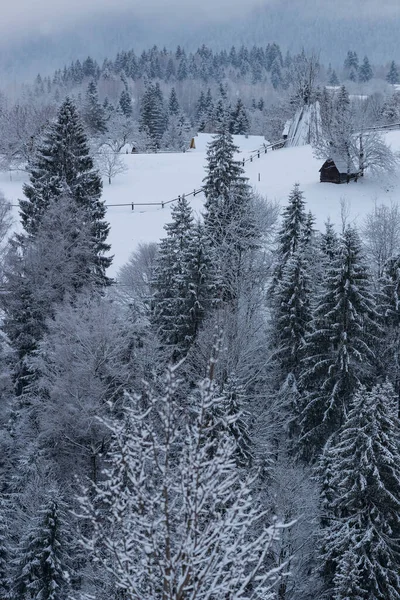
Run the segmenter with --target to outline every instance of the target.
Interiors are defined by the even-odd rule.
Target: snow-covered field
[[[347,185],[323,184],[319,182],[319,170],[323,161],[315,159],[310,146],[302,146],[271,151],[247,163],[245,169],[249,181],[260,193],[284,205],[294,183],[298,182],[305,195],[307,207],[315,215],[317,228],[321,228],[328,217],[340,226],[341,199],[346,200],[349,208],[349,222],[359,223],[367,213],[372,210],[375,202],[388,204],[400,202],[400,171],[392,176],[385,175],[378,178],[370,176]],[[134,154],[122,155],[129,171],[117,176],[110,186],[105,180],[103,197],[107,205],[166,201],[201,187],[206,159],[206,147],[212,136],[201,134],[195,138],[197,148],[184,153]],[[158,241],[164,234],[163,225],[169,221],[171,203],[162,208],[158,206],[138,206],[132,211],[131,206],[120,207],[108,206],[107,218],[111,225],[110,238],[114,262],[109,274],[114,277],[139,242]],[[14,205],[22,195],[21,188],[27,177],[24,173],[13,173],[11,181],[8,173],[0,173],[0,189]],[[240,158],[246,158],[266,141],[261,136],[234,136],[236,144],[240,146]],[[400,151],[400,131],[386,133],[386,138],[394,150]],[[204,198],[201,193],[194,197],[189,197],[193,208],[200,214]],[[18,220],[18,209],[14,207],[15,219]]]

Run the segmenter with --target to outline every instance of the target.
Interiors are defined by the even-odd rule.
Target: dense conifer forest
[[[372,170],[392,171],[400,159],[386,144],[378,128],[400,121],[399,72],[394,60],[384,69],[348,50],[340,70],[322,64],[316,54],[284,54],[275,42],[265,47],[240,47],[216,52],[203,45],[197,52],[153,48],[139,55],[129,50],[100,65],[89,56],[21,88],[15,97],[0,97],[1,170],[24,170],[30,175],[19,201],[20,230],[11,234],[9,201],[0,197],[1,270],[0,403],[0,597],[9,600],[310,600],[400,600],[400,430],[399,413],[400,265],[400,215],[397,205],[380,205],[361,223],[348,222],[344,206],[341,225],[318,231],[301,187],[296,181],[284,207],[259,195],[249,184],[232,135],[261,134],[271,141],[281,140],[286,121],[316,105],[318,138],[310,137],[317,156],[336,155],[361,178]],[[204,205],[200,218],[184,195],[174,203],[160,243],[138,245],[115,281],[106,273],[113,260],[102,190],[122,171],[121,152],[184,152],[195,132],[211,132],[203,181]]]

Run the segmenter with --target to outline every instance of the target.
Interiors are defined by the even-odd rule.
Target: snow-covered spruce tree
[[[378,308],[382,321],[383,333],[381,342],[379,355],[381,364],[382,374],[389,379],[400,398],[400,357],[399,353],[400,335],[400,256],[395,256],[387,261],[384,267],[382,276],[379,282],[379,289],[377,299]]]
[[[373,76],[373,73],[369,60],[367,56],[364,56],[363,62],[362,63],[359,68],[358,73],[358,77],[360,82],[365,83],[371,80]]]
[[[141,131],[147,131],[153,143],[155,149],[159,148],[162,136],[165,130],[167,123],[164,101],[162,92],[158,82],[154,85],[148,83],[141,101],[140,112],[140,125]]]
[[[41,144],[37,149],[29,164],[30,182],[24,185],[23,191],[26,198],[19,201],[22,226],[29,236],[34,236],[51,201],[67,196],[87,212],[86,221],[91,224],[93,254],[92,261],[86,266],[97,275],[99,284],[103,285],[110,282],[104,272],[110,266],[112,259],[103,255],[111,248],[106,242],[110,225],[104,220],[106,208],[101,200],[102,182],[98,173],[93,167],[93,161],[90,155],[87,140],[75,106],[68,97],[60,107],[56,121],[48,129]]]
[[[310,213],[307,217],[302,210],[294,212],[294,220],[290,223],[288,213],[291,206],[286,208],[286,224],[292,228],[292,238],[288,237],[289,232],[284,223],[279,233],[281,239],[278,248],[278,258],[275,264],[275,279],[270,289],[271,323],[270,343],[273,362],[271,366],[271,379],[274,383],[274,387],[277,400],[274,417],[279,422],[283,420],[282,432],[286,431],[286,439],[282,441],[282,435],[276,436],[275,442],[282,450],[287,444],[289,435],[291,446],[299,434],[299,400],[298,379],[302,370],[301,360],[306,336],[311,332],[312,310],[313,301],[319,276],[314,264],[319,251],[317,246],[313,229],[313,218]],[[296,202],[297,194],[293,194],[294,198]]]
[[[156,260],[154,278],[153,314],[152,319],[157,328],[158,333],[163,344],[171,349],[173,361],[182,356],[193,343],[206,309],[210,303],[211,282],[210,278],[211,262],[202,225],[196,226],[193,222],[192,209],[183,195],[173,206],[171,212],[172,222],[166,225],[167,236],[161,241]]]
[[[400,80],[398,68],[394,60],[393,62],[392,60],[389,71],[386,77],[387,82],[391,84],[398,84]]]
[[[250,435],[250,415],[248,410],[246,410],[246,395],[244,387],[237,378],[234,373],[231,373],[228,378],[223,390],[223,394],[224,400],[221,406],[223,415],[227,417],[228,431],[236,443],[236,462],[239,467],[250,468],[254,459],[253,452],[252,443]]]
[[[299,374],[300,358],[306,335],[311,331],[312,307],[312,294],[311,267],[307,241],[305,240],[289,258],[283,270],[281,279],[274,290],[274,318],[276,322],[275,327],[275,350],[281,371],[281,376],[285,379],[291,372],[296,378]]]
[[[245,108],[241,99],[239,99],[236,104],[235,108],[231,114],[230,130],[232,134],[238,134],[242,135],[248,133],[250,128],[249,119]]]
[[[203,187],[206,198],[205,206],[206,210],[205,218],[206,222],[211,221],[216,201],[222,198],[226,203],[233,188],[246,185],[246,179],[244,176],[244,169],[242,165],[234,159],[234,154],[238,152],[238,147],[234,145],[233,139],[228,127],[228,123],[225,121],[219,133],[213,137],[212,142],[208,144],[207,153],[207,157],[206,176],[203,180]]]
[[[299,184],[295,184],[293,189],[288,198],[288,204],[283,211],[282,218],[282,223],[278,235],[277,243],[278,245],[276,262],[273,272],[273,278],[271,290],[272,292],[277,284],[282,278],[283,271],[288,260],[294,254],[301,244],[307,220],[307,215],[305,209],[305,205],[304,196],[300,189]]]
[[[181,112],[175,89],[176,88],[172,87],[168,102],[168,112],[170,116],[172,115],[179,116]]]
[[[14,562],[12,596],[21,600],[66,600],[69,596],[69,589],[70,579],[72,575],[71,561],[74,551],[67,525],[67,520],[62,499],[58,491],[49,491],[47,501],[43,506],[35,522],[27,524],[27,529],[16,550],[16,555]]]
[[[127,397],[123,421],[109,423],[113,438],[108,467],[100,484],[85,493],[80,501],[82,513],[92,528],[92,535],[86,537],[86,547],[104,569],[110,572],[121,592],[132,600],[210,600],[214,598],[256,599],[265,600],[274,597],[271,588],[278,574],[269,570],[267,560],[277,529],[260,525],[264,516],[250,494],[249,481],[241,481],[235,462],[235,444],[229,435],[215,435],[212,415],[215,405],[220,402],[211,379],[203,380],[189,399],[190,411],[182,412],[180,388],[181,384],[176,375],[176,368],[169,368],[160,396],[148,388],[141,398]]]
[[[1,297],[1,305],[5,313],[3,329],[8,336],[16,353],[13,375],[17,391],[19,395],[32,375],[27,367],[26,359],[36,348],[46,329],[46,320],[54,315],[57,306],[67,297],[70,302],[74,302],[78,294],[84,289],[92,291],[98,288],[99,278],[98,274],[92,266],[94,259],[92,228],[88,221],[86,209],[78,205],[70,197],[60,197],[49,202],[34,235],[19,234],[17,238],[13,240],[4,264],[4,278],[10,293]]]
[[[99,101],[97,87],[95,82],[91,81],[88,85],[82,113],[82,116],[88,132],[92,136],[100,135],[105,133],[107,129],[106,124],[106,117],[104,109]]]
[[[233,143],[233,139],[226,122],[224,126],[209,145],[207,152],[207,174],[204,180],[204,191],[206,196],[204,220],[205,229],[211,247],[213,264],[219,276],[219,295],[223,301],[232,302],[238,299],[238,284],[240,280],[246,253],[258,246],[260,234],[256,225],[252,203],[252,194],[243,175],[243,166],[233,158],[237,149]]]
[[[328,438],[342,423],[351,398],[360,383],[367,383],[373,379],[373,371],[376,366],[374,348],[379,334],[378,317],[375,302],[370,290],[369,275],[362,256],[360,239],[356,230],[349,226],[343,233],[340,243],[339,254],[325,274],[322,290],[317,300],[312,322],[312,331],[306,338],[301,376],[299,381],[302,392],[302,403],[300,422],[302,435],[300,442],[305,457],[309,459],[321,449]]]
[[[125,88],[121,93],[119,101],[119,105],[123,113],[126,118],[130,118],[132,115],[133,109],[132,104],[132,100],[131,96]]]
[[[186,150],[189,146],[189,137],[190,125],[186,120],[183,115],[177,115],[173,114],[169,116],[168,123],[160,142],[161,146],[169,150],[181,152]]]
[[[400,596],[400,576],[399,572],[400,558],[400,425],[397,415],[397,401],[390,383],[376,386],[370,392],[363,387],[356,392],[348,414],[343,425],[328,447],[331,476],[330,492],[328,500],[329,517],[321,533],[323,547],[321,567],[325,575],[326,593],[336,600],[371,600],[398,600]]]
[[[334,227],[329,218],[325,223],[325,232],[321,234],[320,242],[320,246],[324,257],[326,257],[326,267],[336,258],[339,250],[339,241],[338,236],[335,231]]]

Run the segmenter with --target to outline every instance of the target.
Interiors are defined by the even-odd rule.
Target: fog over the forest
[[[0,24],[0,35],[11,39],[22,34],[34,35],[38,32],[47,34],[70,26],[93,16],[115,16],[119,13],[138,18],[165,19],[176,22],[176,20],[190,22],[196,19],[204,22],[224,20],[250,11],[255,7],[261,5],[260,0],[248,0],[244,2],[237,0],[203,0],[199,2],[192,0],[150,0],[145,2],[138,0],[83,0],[35,0],[33,9],[32,0],[20,0],[15,3],[10,2],[8,6],[2,7],[2,18]],[[274,2],[274,0],[264,0],[264,4],[268,2]]]
[[[317,18],[326,14],[326,3],[319,0],[291,0],[289,4],[284,0],[211,0],[203,0],[199,3],[195,0],[131,0],[60,0],[35,0],[19,0],[2,6],[2,17],[0,23],[0,34],[3,38],[12,39],[25,34],[33,37],[39,33],[46,34],[75,25],[89,17],[107,16],[115,18],[118,13],[134,17],[157,20],[161,19],[171,22],[182,21],[192,25],[194,21],[208,22],[221,22],[246,15],[256,9],[264,10],[269,8],[275,12],[280,9],[286,12],[302,12],[304,17]],[[400,3],[396,0],[336,0],[334,11],[329,11],[329,19],[339,19],[355,20],[366,18],[400,17]]]
[[[396,0],[336,0],[333,11],[323,0],[115,0],[38,0],[18,0],[14,2],[7,0],[7,5],[2,7],[2,17],[0,21],[0,72],[3,77],[9,76],[13,79],[35,76],[39,70],[44,75],[75,59],[83,59],[89,54],[98,60],[114,56],[118,51],[132,49],[139,53],[153,45],[175,47],[179,44],[190,51],[204,44],[217,49],[229,48],[233,45],[264,45],[274,41],[280,44],[283,51],[299,52],[302,48],[320,51],[322,60],[340,66],[348,49],[354,49],[361,56],[367,54],[372,61],[386,63],[393,59],[400,61],[400,48],[397,41],[400,24],[400,3]]]

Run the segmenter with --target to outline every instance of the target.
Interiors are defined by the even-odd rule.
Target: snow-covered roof
[[[342,157],[335,155],[337,156],[333,156],[329,159],[327,160],[332,160],[334,163],[339,172],[340,173],[344,173],[345,175],[348,171],[348,160]],[[350,173],[356,173],[357,171],[356,167],[352,161],[350,161]]]

